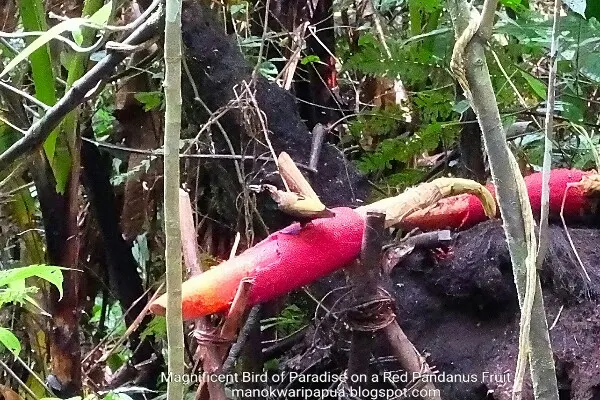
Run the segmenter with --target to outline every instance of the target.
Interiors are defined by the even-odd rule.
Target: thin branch
[[[193,212],[190,198],[188,193],[180,188],[179,193],[180,221],[180,227],[182,242],[182,249],[184,264],[189,277],[200,274],[204,272],[203,266],[199,262],[196,232],[196,228],[194,224]],[[211,371],[221,365],[221,361],[215,343],[199,343],[194,358],[196,363],[202,363],[202,369],[205,371]],[[203,398],[207,395],[212,399],[216,400],[225,398],[223,385],[219,382],[212,382],[206,382],[206,386],[200,385],[197,392],[197,398]],[[208,332],[214,330],[214,326],[207,317],[202,317],[196,320],[195,325],[197,331]]]
[[[380,336],[388,345],[392,354],[398,361],[402,368],[406,371],[411,378],[411,383],[419,384],[425,394],[421,396],[422,400],[441,400],[440,390],[434,386],[435,379],[431,379],[434,374],[431,367],[427,363],[425,358],[418,351],[406,335],[395,319],[391,324],[384,328]]]
[[[353,287],[354,298],[357,303],[353,312],[349,317],[348,323],[352,326],[352,334],[348,365],[348,376],[351,382],[359,383],[364,381],[355,377],[367,376],[374,339],[374,333],[381,329],[376,323],[380,317],[376,312],[389,313],[388,317],[394,318],[390,308],[381,306],[381,311],[376,308],[369,309],[368,304],[373,304],[382,300],[378,295],[381,273],[380,265],[384,231],[385,213],[375,211],[371,211],[366,213],[364,235],[363,233],[360,261],[354,268],[347,268]],[[352,387],[359,388],[357,383]],[[361,321],[362,327],[356,321]]]
[[[546,113],[545,118],[545,130],[544,151],[542,175],[541,209],[540,213],[539,234],[539,240],[536,265],[541,266],[545,257],[548,247],[549,237],[548,224],[549,206],[550,188],[549,184],[551,164],[552,164],[553,117],[555,106],[555,87],[556,83],[557,67],[559,28],[559,21],[561,5],[561,0],[555,0],[554,5],[554,18],[552,30],[552,37],[549,62],[550,68],[548,80]]]
[[[36,98],[21,90],[14,87],[14,86],[10,85],[2,80],[0,80],[0,86],[1,86],[19,95],[35,104],[41,108],[45,111],[49,111],[51,107]]]
[[[38,398],[35,394],[23,380],[5,363],[1,360],[0,361],[0,366],[5,370],[7,374],[11,376],[19,385],[32,399],[36,399]]]
[[[183,159],[189,158],[190,159],[223,160],[257,161],[276,162],[272,157],[231,154],[184,154],[180,153],[179,157]],[[158,157],[164,157],[164,153],[162,149],[151,150],[128,147],[105,142],[98,141],[84,137],[83,140],[96,145],[96,146],[117,151],[119,152],[140,154]],[[295,163],[300,168],[310,172],[316,172],[313,168],[301,163]]]
[[[261,305],[256,305],[251,310],[244,325],[239,334],[237,341],[232,346],[227,357],[223,363],[221,374],[226,375],[231,374],[236,362],[240,355],[256,323],[260,323]]]

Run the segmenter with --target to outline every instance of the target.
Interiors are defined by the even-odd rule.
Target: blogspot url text
[[[213,374],[205,373],[177,375],[163,373],[161,377],[163,381],[177,381],[188,385],[215,382],[229,387],[230,394],[236,399],[251,398],[281,399],[302,398],[353,397],[367,399],[416,398],[423,398],[440,397],[440,390],[438,385],[443,385],[447,383],[505,383],[510,381],[510,372],[501,373],[484,371],[480,373],[462,374],[449,374],[443,373],[427,374],[400,372],[386,372],[382,374],[348,376],[344,373],[339,374],[325,373],[318,374],[282,373],[265,373],[257,374],[248,372],[228,374]],[[238,387],[238,383],[264,383],[264,387]],[[387,384],[385,388],[363,387],[378,383]],[[429,382],[433,385],[422,385]],[[413,384],[421,381],[421,385]],[[288,383],[294,383],[293,387]]]

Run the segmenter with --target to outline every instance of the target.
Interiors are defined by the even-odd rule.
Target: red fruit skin
[[[241,280],[250,277],[254,282],[249,295],[250,304],[256,304],[270,300],[308,284],[345,266],[359,256],[364,226],[364,219],[350,208],[335,208],[335,217],[314,220],[303,228],[296,224],[274,233],[261,242],[237,256],[204,273],[191,278],[182,284],[183,318],[187,320],[227,310],[235,295]],[[151,304],[150,309],[155,314],[164,315],[167,299],[165,293]]]
[[[585,175],[589,175],[594,172],[586,172],[575,169],[556,169],[551,171],[550,179],[549,204],[550,213],[554,216],[560,215],[563,198],[566,190],[567,195],[565,200],[564,213],[565,218],[572,217],[580,217],[586,210],[588,203],[588,196],[581,187],[571,185],[574,183],[579,183]],[[525,177],[525,182],[528,190],[528,194],[534,215],[539,216],[541,208],[542,173],[535,173]]]
[[[406,217],[402,224],[404,228],[418,228],[423,230],[450,229],[466,229],[488,219],[478,198],[472,195],[468,194],[442,199],[434,207],[418,211]],[[583,177],[592,173],[574,169],[556,169],[551,171],[549,184],[550,188],[550,197],[549,201],[550,215],[555,218],[560,215],[563,197],[568,187],[564,210],[565,218],[576,218],[584,214],[588,205],[588,196],[581,187],[572,185],[580,182]],[[534,173],[524,178],[534,216],[539,216],[541,208],[542,173]],[[495,198],[495,188],[491,183],[486,186]]]

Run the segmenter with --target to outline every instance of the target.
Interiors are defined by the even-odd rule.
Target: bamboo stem
[[[179,192],[180,168],[178,155],[180,136],[182,99],[181,94],[181,60],[182,56],[181,41],[181,1],[175,0],[166,0],[165,31],[164,57],[165,61],[165,77],[164,86],[166,107],[165,107],[164,208],[164,213],[166,244],[165,249],[166,275],[166,283],[169,300],[166,309],[168,352],[168,373],[175,379],[169,379],[167,387],[167,399],[183,399],[184,387],[181,377],[184,373],[184,345],[181,283],[183,278],[180,223],[179,214]]]

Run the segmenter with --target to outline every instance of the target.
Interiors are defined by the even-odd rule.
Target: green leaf
[[[426,13],[430,13],[442,7],[442,1],[440,0],[409,0],[409,5],[413,6],[417,6],[417,10]]]
[[[470,104],[468,100],[462,100],[458,102],[452,107],[452,110],[460,114],[461,114],[468,110],[470,106]]]
[[[140,340],[145,340],[146,337],[150,336],[154,336],[160,338],[166,338],[166,321],[165,317],[161,316],[155,316],[148,324],[140,336]]]
[[[91,24],[99,27],[107,24],[111,16],[113,2],[112,0],[105,4],[99,9],[90,17],[88,19]],[[84,45],[84,41],[85,42],[81,27],[77,27],[72,33],[76,43],[80,46]],[[90,2],[85,2],[87,6]]]
[[[278,73],[278,72],[277,68],[275,64],[269,60],[266,60],[261,63],[259,67],[259,72],[264,76],[269,79],[271,79],[275,77]]]
[[[301,63],[302,65],[306,65],[310,63],[315,63],[320,61],[320,58],[316,55],[308,55],[301,60]]]
[[[107,365],[111,370],[112,371],[117,371],[125,362],[126,361],[124,356],[120,354],[116,353],[112,353],[108,358],[106,361],[107,361]]]
[[[33,304],[36,308],[41,309],[32,299],[30,295],[32,295],[38,292],[38,287],[28,287],[28,288],[15,285],[10,287],[6,289],[0,289],[0,307],[8,303],[23,304],[27,302]]]
[[[105,398],[105,400],[133,400],[133,398],[126,393],[122,392],[110,392]],[[111,396],[109,399],[109,395]]]
[[[12,332],[5,328],[0,327],[0,343],[3,345],[17,357],[21,350],[21,345],[18,339]]]
[[[273,359],[266,361],[264,364],[264,369],[268,371],[277,371],[279,368],[279,363],[278,359]]]
[[[126,328],[125,323],[123,319],[123,311],[118,303],[114,303],[109,306],[106,316],[105,327],[115,335],[119,335],[124,333]]]
[[[546,100],[547,94],[547,88],[545,84],[541,81],[526,72],[521,70],[521,74],[526,81],[529,85],[536,95],[542,99]]]
[[[246,2],[242,2],[239,4],[232,4],[230,7],[230,11],[232,16],[236,16],[239,14],[244,14],[246,11],[248,3]]]
[[[29,266],[0,271],[0,287],[10,285],[21,285],[25,279],[36,276],[45,280],[56,286],[59,292],[61,298],[62,298],[63,290],[62,286],[63,282],[63,275],[60,267],[45,265],[33,265]]]
[[[396,173],[389,176],[387,180],[388,184],[395,187],[399,189],[403,189],[416,184],[424,177],[425,173],[424,171],[416,169],[404,169],[402,172]]]
[[[113,1],[111,0],[94,13],[89,19],[90,22],[99,26],[102,26],[107,24],[111,16],[112,8]]]
[[[162,93],[158,91],[154,91],[152,92],[139,92],[134,95],[135,99],[144,105],[144,111],[149,111],[158,108],[162,103]]]
[[[82,15],[86,17],[90,15],[92,17],[79,19],[87,22],[76,28],[74,37],[81,42],[79,46],[92,46],[87,48],[83,47],[74,50],[78,51],[70,58],[65,66],[68,71],[66,82],[66,90],[70,89],[76,81],[85,73],[89,57],[89,51],[93,51],[95,34],[94,28],[97,29],[105,25],[108,21],[112,12],[112,3],[104,4],[104,0],[85,0],[83,6]],[[52,164],[56,171],[57,191],[63,191],[70,177],[71,160],[70,155],[77,151],[76,146],[78,134],[79,113],[75,111],[70,111],[63,119],[59,128],[63,134],[58,137],[56,155],[58,160]]]
[[[113,129],[113,125],[116,119],[115,118],[110,110],[104,107],[101,107],[96,110],[92,117],[92,128],[96,139],[101,140],[105,139],[109,136]]]
[[[574,123],[582,123],[584,120],[585,110],[587,109],[586,105],[586,101],[577,96],[574,96],[567,93],[563,93],[562,97],[562,101],[556,102],[562,107],[561,116]]]
[[[54,172],[56,183],[56,189],[57,193],[63,193],[70,178],[71,162],[70,152],[68,148],[67,138],[63,135],[58,135],[56,139],[56,144],[54,152],[54,158],[51,165]]]
[[[513,10],[522,7],[522,0],[501,0],[501,4],[502,4],[506,7],[512,8]]]
[[[282,310],[279,316],[265,319],[261,321],[261,331],[275,327],[280,332],[285,335],[289,334],[301,328],[306,322],[306,316],[300,307],[294,304],[290,304]]]
[[[75,43],[80,46],[83,44],[84,39],[81,28],[79,27],[75,29],[71,32],[71,33]]]
[[[600,55],[598,52],[582,51],[578,53],[580,58],[576,61],[579,63],[580,71],[585,77],[592,80],[597,83],[600,83],[600,63],[598,62]]]

